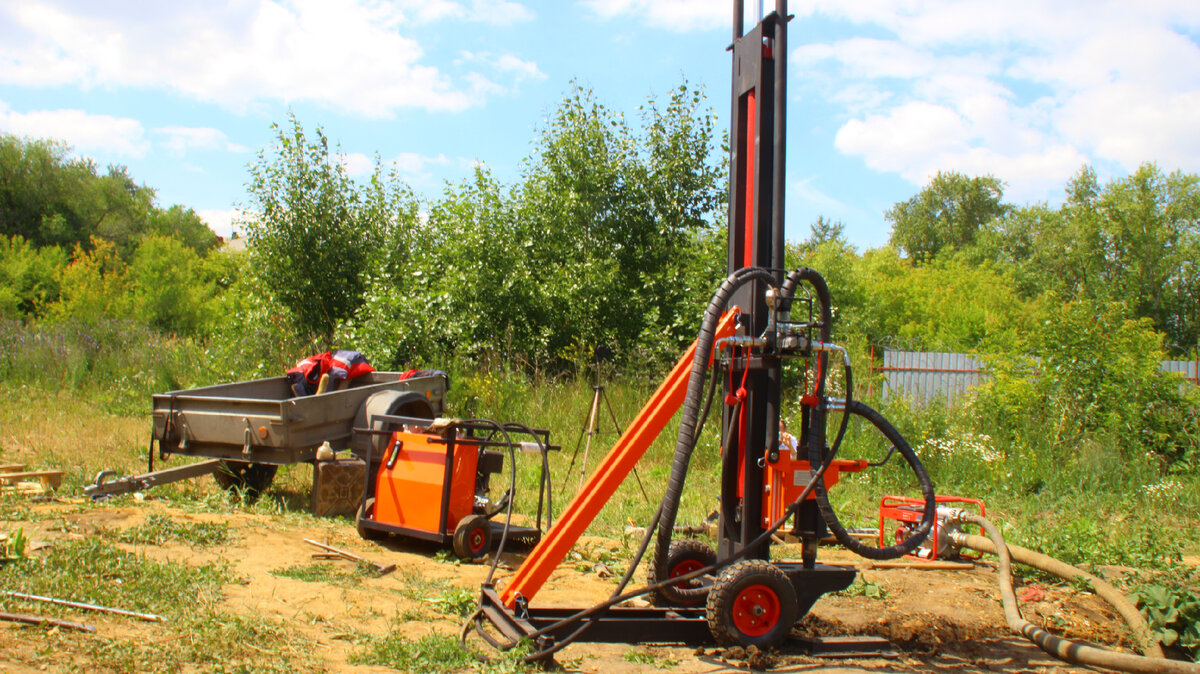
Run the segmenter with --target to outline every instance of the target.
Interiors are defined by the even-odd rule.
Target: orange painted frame
[[[763,502],[768,505],[764,508],[762,523],[763,529],[768,528],[784,516],[786,509],[801,495],[811,476],[811,467],[809,461],[793,458],[790,451],[780,452],[780,460],[775,464],[768,463],[764,475]],[[823,481],[827,489],[837,484],[841,473],[855,473],[864,470],[868,464],[866,460],[846,459],[835,459],[829,466],[823,476]],[[816,494],[811,492],[806,500],[816,500]]]
[[[501,603],[510,608],[514,607],[518,596],[530,600],[535,595],[632,470],[684,401],[697,345],[694,341],[658,388],[547,534],[518,569],[512,581],[501,593]],[[739,312],[735,307],[724,314],[717,325],[714,341],[733,335],[736,329],[736,317]]]
[[[396,431],[380,463],[376,480],[374,512],[371,517],[375,522],[441,534],[451,534],[459,520],[473,512],[478,445],[458,438],[454,444],[450,481],[446,480],[447,441],[436,435]],[[449,490],[446,520],[442,522],[442,506],[445,490]],[[392,460],[394,452],[399,454]]]

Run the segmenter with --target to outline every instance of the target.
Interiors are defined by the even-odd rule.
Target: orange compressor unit
[[[432,432],[427,427],[410,424],[417,420],[429,425],[430,420],[381,416],[375,419],[400,425],[401,430],[391,432],[387,446],[379,457],[369,456],[364,498],[355,521],[359,532],[364,539],[375,540],[391,535],[405,536],[451,546],[457,557],[474,560],[485,557],[503,532],[504,524],[490,520],[508,508],[512,497],[511,489],[494,501],[490,496],[490,478],[503,470],[505,449],[511,442],[495,439],[501,426],[454,420]],[[548,486],[543,474],[536,528],[508,524],[508,541],[525,546],[535,545],[540,540],[543,497]],[[514,449],[545,452],[549,449],[548,432],[522,429],[534,433],[536,442],[512,443]]]

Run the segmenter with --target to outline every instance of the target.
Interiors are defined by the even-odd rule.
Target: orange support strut
[[[632,470],[685,400],[697,343],[693,342],[618,441],[554,525],[518,569],[512,581],[501,594],[501,602],[512,609],[518,596],[529,600],[535,595]],[[738,312],[734,309],[725,313],[717,325],[714,341],[733,335],[736,328],[735,318]]]

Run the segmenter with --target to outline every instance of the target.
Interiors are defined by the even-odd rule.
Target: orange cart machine
[[[549,431],[520,428],[522,435],[531,434],[534,440],[517,443],[510,439],[519,429],[491,422],[472,422],[457,420],[435,420],[377,414],[373,425],[398,428],[387,433],[387,444],[379,456],[368,455],[368,468],[363,502],[355,519],[360,536],[371,541],[390,535],[406,536],[449,546],[462,559],[482,559],[505,532],[505,525],[491,519],[509,508],[513,498],[511,486],[500,498],[491,498],[492,478],[503,471],[506,448],[514,460],[517,451],[535,451],[542,454],[556,448],[549,444]],[[526,546],[535,545],[541,538],[541,523],[548,487],[543,470],[536,527],[507,525],[507,540]]]

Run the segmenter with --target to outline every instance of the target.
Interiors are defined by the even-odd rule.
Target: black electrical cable
[[[515,451],[511,436],[502,424],[490,419],[469,419],[465,423],[485,425],[490,426],[503,435],[508,448],[511,469],[508,505],[504,524],[501,533],[501,537],[487,575],[483,585],[490,585],[492,581],[509,534],[515,499],[516,470]]]

